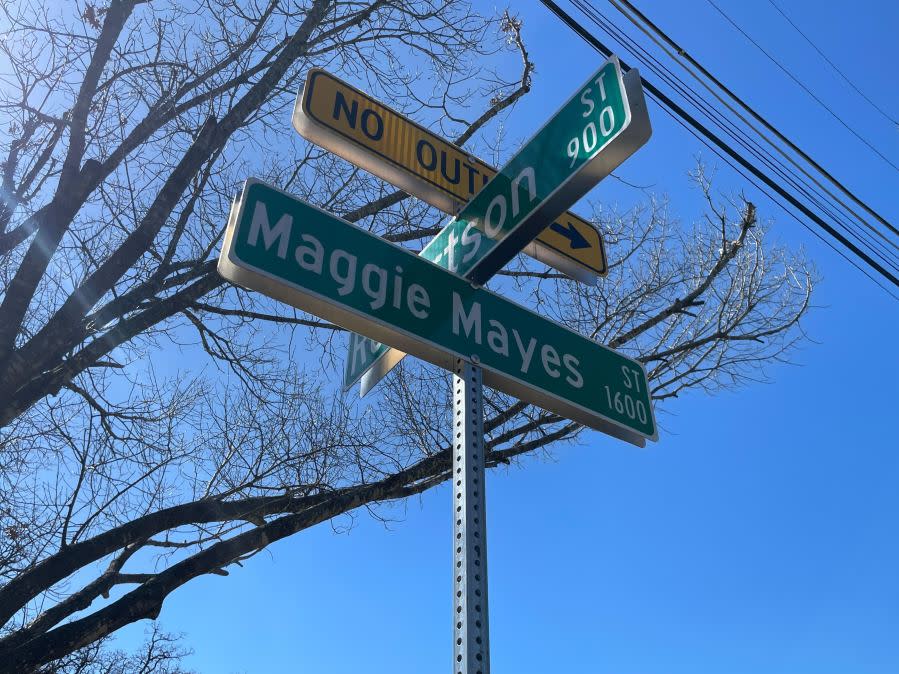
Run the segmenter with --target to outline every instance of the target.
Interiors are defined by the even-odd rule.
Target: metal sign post
[[[455,361],[453,381],[453,432],[454,584],[454,651],[453,674],[489,674],[489,627],[487,581],[487,554],[485,492],[485,468],[482,393],[482,372],[476,357],[470,362],[460,358]]]

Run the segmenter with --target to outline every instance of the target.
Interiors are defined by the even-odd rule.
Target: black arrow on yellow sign
[[[576,249],[589,248],[591,244],[578,230],[573,224],[569,222],[564,226],[558,222],[554,222],[548,227],[552,230],[569,240],[571,249]]]

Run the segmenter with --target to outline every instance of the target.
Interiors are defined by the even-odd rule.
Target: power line
[[[732,168],[751,184],[761,191],[766,193],[774,202],[780,205],[787,214],[828,247],[878,286],[894,299],[899,301],[899,296],[892,291],[868,271],[818,232],[812,228],[785,205],[782,200],[771,194],[751,176],[738,166],[736,166],[712,144],[682,119],[662,104],[651,92],[650,95],[670,117],[690,133],[707,148],[724,161],[728,163]]]
[[[896,242],[889,240],[879,229],[875,228],[807,171],[761,130],[756,127],[713,89],[687,65],[680,64],[723,105],[760,136],[803,175],[827,195],[812,194],[815,190],[807,181],[779,162],[752,141],[746,133],[708,103],[701,96],[654,56],[603,16],[593,5],[582,0],[573,0],[574,4],[595,23],[642,59],[646,65],[712,120],[727,134],[753,156],[779,175],[795,189],[809,199],[828,216],[867,245],[874,249],[898,271],[896,252],[899,248]],[[675,50],[696,65],[697,69],[705,73],[725,91],[730,91],[626,0],[622,0]],[[837,209],[827,197],[834,200],[850,213],[862,224],[882,239],[892,250],[886,250],[881,242],[871,239],[844,220],[833,209]],[[679,58],[674,54],[615,0],[611,0],[612,4],[675,61]],[[789,141],[743,102],[737,98],[738,103],[751,115],[791,146]],[[826,172],[808,157],[810,162],[828,176]],[[884,221],[887,228],[899,234],[890,224]],[[861,201],[850,192],[849,196],[856,201]],[[840,185],[844,193],[849,191]],[[800,155],[807,156],[797,148]],[[828,203],[819,202],[819,197]],[[840,184],[831,177],[832,182]]]
[[[748,40],[795,83],[801,88],[853,135],[894,169],[899,172],[899,167],[888,158],[858,133],[804,84],[747,33],[727,14],[712,0],[705,0],[719,13],[739,32]]]
[[[697,61],[628,0],[619,0],[634,14],[683,58],[706,78],[733,100],[755,120],[808,163],[851,200],[899,237],[899,230],[859,198],[841,182],[752,108],[741,98]],[[712,91],[701,79],[697,77],[707,90],[742,119],[741,115]],[[766,138],[770,145],[791,162],[797,164],[778,146]],[[633,19],[627,12],[622,10],[617,0],[609,1],[633,23]],[[853,212],[860,221],[863,220]],[[819,184],[822,189],[828,190]],[[850,211],[849,207],[843,204]]]
[[[821,204],[802,187],[795,183],[795,181],[783,174],[783,168],[779,168],[772,165],[771,160],[761,156],[751,144],[747,144],[747,141],[743,140],[738,133],[736,133],[725,127],[729,126],[734,127],[729,121],[721,122],[720,120],[716,120],[717,123],[722,126],[723,130],[733,136],[736,141],[750,152],[761,160],[776,172],[781,174],[781,177],[785,179],[789,183],[791,183],[794,188],[812,198],[812,200],[816,202],[819,208],[821,208],[831,216],[838,220],[833,213],[830,213],[828,209]],[[670,71],[661,64],[654,57],[641,47],[635,44],[635,48],[630,48],[636,52],[638,50],[646,53],[648,59],[659,63],[659,67],[666,71],[671,77],[662,73],[659,76],[669,81],[669,83],[677,89],[678,85],[674,84],[670,81],[670,77],[678,80],[683,84],[681,80],[677,76],[670,73]],[[693,94],[696,94],[690,90],[692,94],[685,91],[681,93],[693,102],[698,108],[703,109],[703,111],[711,117],[720,116],[713,110],[713,114],[709,112],[707,105],[703,102],[700,103]],[[612,25],[604,25],[598,21],[601,20],[601,16],[591,16],[592,19],[605,30],[611,34],[618,30]],[[582,6],[584,4],[578,0],[574,0],[588,16],[590,16],[590,12]],[[725,158],[726,161],[733,166],[740,174],[746,176],[743,172],[736,168],[731,161]],[[630,42],[630,38],[625,35],[623,37],[619,36],[617,39]],[[652,70],[653,68],[651,63],[647,62],[647,64]],[[778,202],[778,200],[772,197],[773,201]],[[590,8],[595,12],[596,12],[595,8]],[[773,196],[769,192],[769,197]],[[741,135],[745,137],[745,133]],[[721,155],[717,151],[716,154]],[[881,271],[886,271],[881,268]]]
[[[679,77],[646,50],[602,16],[595,7],[580,0],[573,0],[574,4],[601,28],[643,60],[648,67],[706,115],[750,154],[774,172],[836,222],[871,247],[872,241],[843,220],[832,210],[833,202],[825,204],[819,201],[820,194],[813,194],[814,190],[807,182],[754,144],[744,131],[740,129],[703,99]],[[878,240],[874,240],[873,244],[884,259],[893,269],[899,271],[894,252],[885,250]],[[721,157],[747,179],[746,175],[725,158]],[[776,203],[783,204],[766,192]],[[819,186],[821,185],[810,176],[809,177]],[[745,123],[745,118],[736,113]],[[807,176],[809,174],[796,165]],[[708,146],[706,142],[699,138],[701,142]],[[720,153],[711,148],[720,157]],[[754,181],[749,181],[759,187]],[[765,139],[772,144],[770,139]]]
[[[888,121],[895,126],[899,126],[899,122],[882,109],[854,84],[842,71],[837,65],[830,60],[827,56],[789,17],[773,0],[767,0],[775,9],[796,31],[821,57],[825,61],[830,65],[832,69],[840,75],[840,77],[879,113]]]
[[[651,83],[641,77],[642,85],[661,103],[666,106],[712,142],[732,159],[788,202],[796,209],[824,230],[894,285],[899,287],[899,279],[885,269],[881,265],[807,207],[740,155],[730,146]],[[609,55],[612,51],[551,0],[540,0],[576,33],[601,53]],[[623,61],[622,67],[630,69]]]

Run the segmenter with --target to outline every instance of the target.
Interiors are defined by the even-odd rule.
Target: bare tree
[[[419,248],[442,219],[433,210],[295,137],[286,121],[302,76],[314,64],[364,81],[371,91],[462,143],[488,143],[483,131],[529,90],[533,68],[514,16],[479,17],[464,3],[433,0],[348,2],[325,0],[173,0],[60,3],[22,0],[3,4],[0,154],[0,576],[0,671],[117,671],[108,662],[126,662],[104,644],[122,626],[159,615],[167,595],[201,574],[224,574],[271,543],[347,512],[419,493],[447,479],[450,466],[446,373],[408,362],[386,381],[373,404],[361,408],[335,390],[340,329],[223,282],[214,268],[231,198],[247,176],[263,178],[392,240]],[[629,213],[597,215],[610,241],[611,275],[596,287],[582,286],[520,260],[506,274],[546,315],[646,362],[658,402],[691,388],[713,390],[758,378],[802,336],[798,323],[808,308],[814,275],[804,261],[764,242],[754,206],[742,198],[721,206],[701,170],[694,180],[708,199],[708,213],[685,230],[658,200]],[[487,397],[488,466],[577,438],[580,426],[493,392]],[[164,653],[157,671],[166,671],[178,654],[155,631],[146,653]],[[520,56],[520,69],[509,77],[482,67],[493,56],[501,72],[510,55]],[[466,100],[489,101],[484,108],[466,107]]]
[[[138,653],[131,654],[107,647],[108,638],[99,640],[72,652],[64,657],[42,666],[35,670],[40,674],[190,674],[180,667],[180,660],[191,652],[177,645],[181,636],[164,633],[160,630],[157,623],[153,623],[146,631],[146,637]]]

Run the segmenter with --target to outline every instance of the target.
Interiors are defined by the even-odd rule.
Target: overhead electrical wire
[[[703,66],[628,0],[610,0],[611,4],[642,31],[655,41],[650,32],[645,29],[644,25],[674,50],[676,54],[697,70],[704,77],[697,77],[695,73],[691,73],[711,94],[766,140],[783,156],[790,162],[799,167],[797,162],[751,124],[723,98],[716,93],[703,79],[708,80],[724,93],[749,115],[756,123],[760,124],[816,170],[847,197],[892,232],[899,236],[899,230],[860,199],[840,181],[753,109],[740,97]],[[815,179],[809,176],[820,188],[832,194]],[[843,205],[861,220],[861,217],[841,201]],[[877,232],[883,238],[883,233]],[[622,8],[623,4],[627,9]]]
[[[725,12],[712,0],[706,0],[716,11],[763,54],[832,116],[854,136],[895,170],[899,172],[899,167],[883,154],[873,145],[852,128],[847,122],[828,106],[788,69],[783,65],[745,31]]]
[[[872,100],[846,75],[842,71],[799,27],[773,0],[768,0],[769,3],[819,55],[833,70],[875,110],[889,122],[895,126],[899,126],[899,122],[879,106]]]
[[[790,169],[779,164],[765,153],[761,154],[747,134],[707,103],[649,52],[608,21],[604,22],[601,14],[592,6],[585,7],[583,2],[578,3],[581,10],[599,26],[649,65],[653,62],[664,72],[657,73],[749,152],[783,178],[796,190],[805,196],[828,217],[876,251],[892,268],[896,269],[896,255],[899,245],[870,223],[848,204],[824,185],[801,164],[737,110],[708,83],[711,82],[744,109],[746,113],[783,142],[843,194],[895,234],[899,232],[881,216],[859,199],[840,182],[745,103],[627,0],[610,0],[614,7],[643,32],[673,60],[679,64],[723,105],[799,171],[805,178],[798,176]],[[881,239],[872,241],[868,235],[859,233],[856,228],[835,211],[839,210],[832,201],[839,204],[861,224]],[[805,177],[827,195],[815,194]],[[674,54],[660,42],[659,38],[674,50]],[[682,58],[690,62],[684,65]],[[691,66],[701,73],[701,77]]]
[[[638,56],[660,77],[667,80],[669,84],[718,125],[723,131],[731,136],[742,148],[764,164],[812,202],[834,221],[870,246],[874,247],[895,270],[899,273],[899,245],[889,240],[878,230],[866,222],[844,202],[834,195],[770,139],[710,88],[703,83],[710,92],[739,118],[774,147],[806,177],[859,219],[864,225],[883,238],[894,250],[887,250],[882,243],[857,230],[851,223],[847,222],[837,213],[834,204],[815,192],[807,181],[787,167],[780,164],[753,143],[750,137],[700,96],[676,74],[610,22],[604,20],[601,14],[595,12],[595,8],[585,6],[575,0],[575,4],[590,18],[608,33]],[[651,34],[647,33],[670,57],[677,59],[665,46],[660,44]],[[696,73],[686,69],[696,78]],[[616,0],[611,0],[612,4],[616,4]],[[627,16],[626,10],[620,9]]]
[[[578,29],[576,28],[581,28],[582,31],[583,29],[569,16],[563,12],[561,13],[566,15],[564,17],[560,15],[561,9],[554,3],[544,2],[544,4],[548,6],[551,9],[559,16],[560,16],[564,21],[566,16],[571,22],[573,22],[568,25],[576,30]],[[882,273],[886,271],[876,263],[875,262],[874,266],[878,271]],[[591,7],[592,8],[589,8],[581,6],[582,11],[585,11],[585,13],[588,13],[591,9],[595,11],[595,9]],[[743,142],[737,135],[736,139],[740,144],[744,146],[745,149],[747,143]],[[887,277],[895,283],[895,278],[892,274],[888,273],[887,272]],[[856,247],[850,245],[850,249],[854,249],[852,250],[857,254],[861,253]],[[583,34],[580,35],[589,41],[589,37],[593,37],[588,33],[586,33],[586,36]],[[609,50],[603,46],[600,48],[601,52],[604,48],[607,53]],[[861,256],[863,259],[868,257],[862,253],[863,254]],[[659,76],[661,76],[666,78],[669,77],[663,74]],[[664,105],[664,101],[659,101],[660,103]],[[725,158],[725,160],[726,160],[733,165],[731,161],[730,161]],[[727,129],[724,130],[729,133],[731,132]],[[828,209],[823,209],[821,209],[826,211],[824,212],[828,212]],[[671,72],[666,69],[665,68],[666,72],[670,73]],[[750,146],[749,150],[753,150],[754,149]],[[753,151],[750,153],[754,154],[758,154]],[[594,18],[598,18],[594,16],[590,18],[596,19]],[[800,188],[801,191],[805,192],[806,191]],[[592,46],[597,47],[596,43]],[[705,112],[708,113],[708,111],[706,108]],[[697,104],[694,99],[694,104]],[[869,257],[866,261],[870,260],[870,258]],[[583,5],[583,2],[579,4]],[[600,27],[604,27],[601,24]],[[647,65],[651,66],[651,63]],[[791,203],[793,203],[793,200],[791,200]],[[853,265],[857,267],[859,266],[857,265]],[[716,152],[716,154],[721,154]],[[768,163],[767,161],[764,163]],[[766,184],[768,184],[767,182],[766,180]],[[820,204],[818,204],[819,206],[820,208]],[[658,63],[657,59],[656,62]],[[568,21],[565,22],[568,23]],[[669,83],[671,83],[670,80]],[[733,135],[732,132],[731,135]],[[800,222],[802,222],[801,219]],[[720,126],[720,121],[719,124]],[[742,175],[742,170],[741,173]]]
[[[706,103],[675,74],[673,73],[648,52],[609,22],[592,6],[582,0],[573,0],[573,3],[601,28],[645,62],[648,67],[708,116],[748,152],[760,160],[797,190],[838,223],[854,235],[858,236],[858,232],[821,203],[814,195],[809,194],[807,182],[799,178],[804,187],[796,183],[797,176],[793,173],[786,175],[784,171],[790,171],[786,167],[773,165],[772,158],[761,156],[744,132],[734,132],[735,126]],[[896,267],[895,261],[890,260],[891,266]],[[870,246],[870,239],[864,242]],[[883,251],[882,245],[876,245]]]
[[[750,153],[754,155],[805,195],[810,196],[806,189],[795,184],[796,175],[791,173],[792,177],[784,174],[785,167],[773,165],[771,158],[760,155],[744,132],[734,133],[735,126],[701,99],[697,100],[696,92],[689,88],[677,75],[673,73],[648,52],[618,30],[613,24],[603,21],[601,15],[591,13],[596,8],[586,7],[578,0],[572,1],[603,29],[637,55],[638,51],[644,53],[647,66],[670,84],[710,117]],[[656,99],[667,113],[705,145],[730,165],[749,182],[765,193],[799,223],[884,290],[895,299],[899,298],[869,273],[795,215],[781,200],[773,195],[728,158],[722,154],[704,138],[669,109],[664,107],[664,102]],[[832,212],[812,197],[813,201],[829,215],[834,216]],[[655,63],[664,73],[658,72]],[[682,86],[678,85],[671,81],[672,78]],[[808,183],[802,182],[808,187]]]
[[[755,179],[739,166],[734,164],[730,159],[674,112],[662,106],[664,111],[676,122],[700,141],[703,145],[728,164],[741,176],[757,189],[767,194],[772,201],[780,206],[786,213],[829,248],[878,286],[895,300],[899,301],[899,296],[887,287],[882,282],[821,234],[801,219],[785,204],[783,199],[769,192]]]
[[[771,190],[781,198],[772,200],[781,204],[785,201],[853,253],[866,264],[894,285],[899,287],[899,279],[874,259],[771,178],[742,156],[727,143],[650,82],[642,79],[644,88],[662,107],[670,115],[754,184],[760,181],[769,189],[760,188],[771,196]],[[543,4],[582,38],[603,54],[609,55],[612,51],[551,0],[542,0]],[[790,209],[784,208],[788,213],[866,275],[883,287],[879,281],[814,231]],[[898,299],[896,295],[884,288],[889,294]],[[755,179],[750,179],[746,172],[750,173]],[[622,62],[622,67],[628,67]]]

